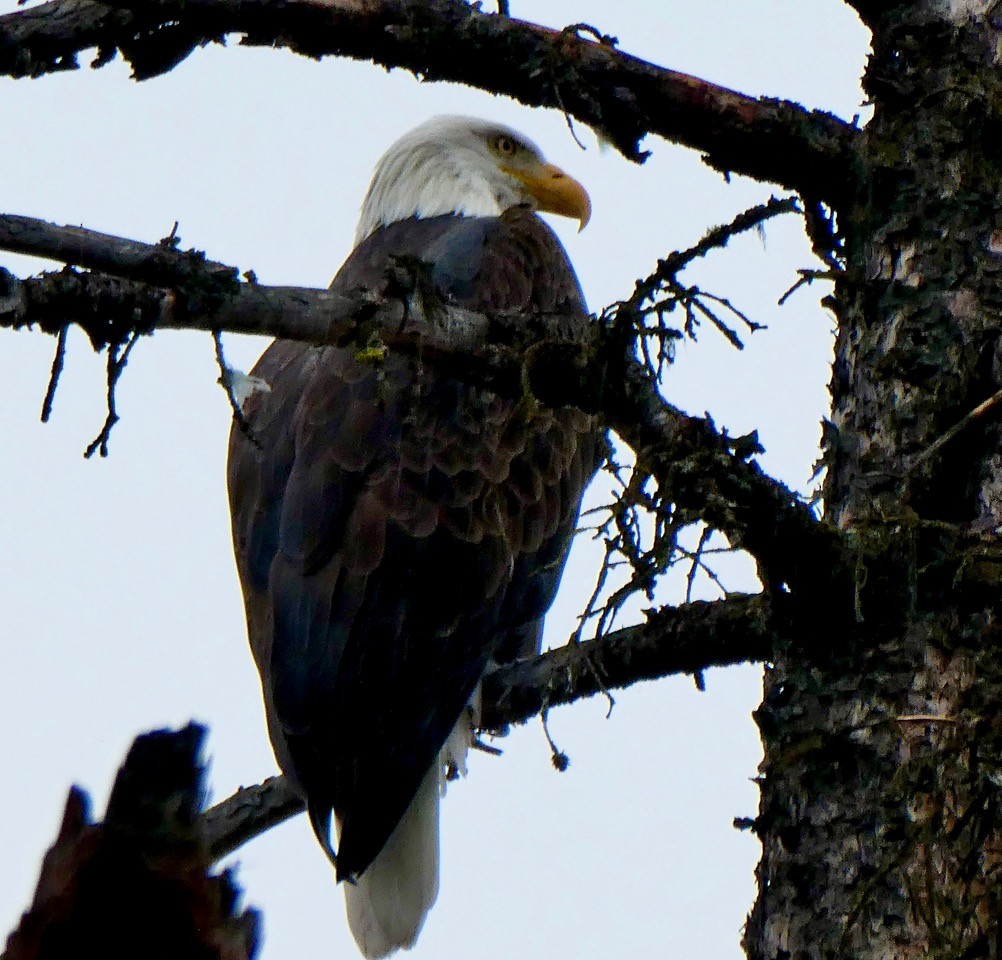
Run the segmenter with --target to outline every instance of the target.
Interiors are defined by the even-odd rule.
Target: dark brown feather
[[[594,472],[599,444],[594,422],[576,410],[544,408],[503,398],[446,376],[413,357],[391,354],[378,366],[359,363],[351,351],[276,341],[253,369],[271,388],[248,399],[245,413],[260,446],[254,447],[238,428],[231,432],[229,474],[234,539],[255,659],[260,670],[270,733],[279,764],[305,793],[320,840],[329,849],[325,825],[333,808],[343,825],[337,864],[339,878],[359,875],[382,848],[490,662],[538,651],[543,616],[554,596],[576,522],[582,490]],[[497,218],[442,217],[403,221],[378,230],[355,250],[332,283],[332,289],[381,288],[392,256],[414,256],[427,263],[432,281],[445,299],[470,309],[565,313],[583,326],[587,315],[578,283],[557,239],[534,213],[518,207]]]

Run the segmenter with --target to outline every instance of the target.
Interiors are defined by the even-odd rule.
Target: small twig
[[[84,453],[85,460],[91,458],[95,452],[99,452],[102,458],[108,457],[108,444],[112,430],[119,420],[116,407],[116,391],[119,380],[133,348],[141,334],[133,331],[126,341],[108,345],[107,374],[107,417],[99,434],[88,446]]]
[[[744,344],[735,330],[726,323],[712,310],[700,301],[700,296],[708,296],[697,288],[691,288],[687,293],[690,298],[687,302],[687,312],[690,306],[693,312],[697,311],[710,321],[732,346],[740,350],[744,350]]]
[[[722,597],[726,597],[730,592],[716,572],[701,558],[694,558],[692,553],[680,548],[681,559],[696,559],[698,567],[713,583],[720,591]],[[703,555],[719,553],[735,553],[734,548],[728,547],[722,547],[709,550],[704,550]]]
[[[686,581],[685,603],[692,602],[692,595],[697,571],[706,565],[702,564],[702,554],[713,532],[711,527],[704,525],[701,531],[699,541],[691,557],[691,562]],[[695,686],[699,692],[705,692],[705,678],[703,670],[699,669],[692,673]]]
[[[719,304],[739,319],[753,332],[764,327],[752,320],[727,299],[681,283],[678,278],[679,273],[696,259],[706,256],[711,250],[725,247],[732,237],[752,229],[761,230],[765,221],[784,213],[799,212],[800,208],[795,197],[772,198],[767,202],[744,211],[727,224],[718,226],[707,232],[699,242],[685,250],[677,251],[658,261],[655,270],[647,277],[637,281],[629,298],[611,306],[603,316],[613,329],[622,324],[638,329],[641,336],[648,336],[641,319],[656,314],[658,318],[658,337],[670,337],[671,333],[664,320],[664,314],[679,306],[685,312],[684,333],[692,338],[699,323],[697,314],[709,319],[733,346],[742,350],[743,345],[736,332],[703,301],[712,301]],[[649,356],[645,353],[647,367],[652,368]],[[661,360],[665,357],[662,347]]]
[[[63,326],[58,333],[56,348],[51,367],[50,376],[41,411],[41,423],[47,423],[51,415],[57,385],[63,370],[68,330],[68,326]]]
[[[778,299],[778,305],[783,306],[788,299],[801,287],[811,285],[814,281],[823,279],[834,281],[835,277],[835,273],[830,270],[825,271],[808,269],[798,269],[799,279]]]
[[[503,750],[485,742],[480,736],[476,736],[471,741],[471,749],[486,753],[493,756],[503,756]]]
[[[570,759],[568,755],[557,747],[554,740],[551,735],[548,726],[548,710],[544,708],[541,714],[541,720],[544,733],[550,747],[552,755],[551,761],[555,769],[559,772],[565,772],[569,765]]]
[[[611,569],[611,558],[615,550],[615,542],[608,537],[605,542],[605,554],[594,588],[582,613],[578,618],[578,626],[568,642],[576,644],[580,644],[585,624],[598,614],[597,604]]]
[[[914,457],[908,465],[905,472],[910,473],[936,453],[976,420],[987,413],[1002,402],[1002,388],[990,397],[978,405],[919,454]]]
[[[601,694],[606,698],[608,705],[606,719],[610,718],[614,709],[616,702],[614,698],[606,685],[606,681],[588,651],[582,648],[581,653],[588,670],[594,679],[597,686]]]
[[[703,551],[713,532],[712,528],[705,524],[701,531],[699,540],[697,546],[690,556],[691,562],[690,566],[686,579],[685,603],[689,603],[693,599],[692,595],[694,587],[696,574],[701,566],[701,559]]]
[[[215,355],[220,374],[219,382],[227,395],[234,419],[242,433],[254,447],[260,448],[260,444],[243,413],[240,403],[234,393],[232,369],[226,363],[222,341],[222,336],[220,330],[213,330],[212,335],[215,347]]]
[[[560,87],[560,82],[556,74],[551,67],[550,74],[551,86],[557,101],[558,106],[564,117],[568,129],[573,139],[583,152],[587,149],[583,142],[579,138],[575,129],[572,116],[564,103]]]
[[[564,111],[565,122],[570,133],[573,139],[582,151],[586,151],[587,147],[578,136],[574,123],[572,115],[568,112]],[[559,92],[557,94],[559,99],[561,99],[559,93]],[[557,91],[556,86],[554,88],[556,93]]]
[[[767,220],[782,214],[799,211],[800,207],[795,197],[776,198],[772,197],[767,203],[755,206],[737,215],[730,223],[718,226],[708,231],[698,243],[684,250],[674,252],[658,262],[655,271],[646,278],[637,282],[633,294],[622,305],[628,310],[638,311],[645,300],[652,299],[663,285],[666,278],[673,277],[692,262],[705,256],[712,250],[726,246],[731,238],[759,226]]]
[[[700,291],[700,295],[721,305],[744,323],[751,333],[768,329],[768,326],[754,321],[741,310],[733,305],[728,298],[704,291]]]

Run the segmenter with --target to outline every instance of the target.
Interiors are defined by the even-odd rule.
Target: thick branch
[[[562,336],[563,317],[540,317],[528,325],[523,317],[485,316],[435,304],[422,294],[418,280],[410,275],[388,277],[386,289],[348,297],[306,288],[276,288],[235,281],[237,269],[206,260],[202,255],[18,217],[0,217],[0,247],[102,267],[136,280],[66,270],[24,282],[0,271],[0,328],[33,325],[56,334],[69,323],[79,323],[96,346],[123,342],[129,334],[168,327],[262,334],[317,343],[368,344],[373,336],[394,349],[418,350],[453,373],[479,381],[504,394],[520,395],[527,384],[540,401],[556,405],[571,404],[600,415],[636,452],[644,465],[683,508],[702,518],[757,558],[769,587],[788,586],[807,595],[808,585],[828,586],[842,543],[794,494],[748,459],[758,450],[753,439],[729,438],[705,419],[688,416],[665,402],[648,372],[632,356],[628,339],[616,340],[616,332],[597,322],[585,342]],[[171,291],[139,281],[176,285]]]
[[[260,921],[254,910],[239,909],[240,892],[229,875],[211,876],[211,857],[202,832],[199,812],[204,794],[204,770],[199,758],[204,729],[191,725],[179,731],[157,731],[137,737],[115,779],[104,822],[90,823],[88,797],[76,786],[70,792],[58,835],[43,860],[33,903],[9,938],[3,953],[4,960],[75,960],[80,957],[164,957],[209,960],[249,960],[255,955]]]
[[[147,244],[73,226],[59,226],[32,218],[0,214],[0,249],[52,259],[106,273],[83,273],[70,270],[21,281],[0,268],[0,327],[34,326],[54,334],[71,322],[80,325],[96,347],[121,341],[126,333],[180,328],[271,336],[317,343],[333,343],[349,337],[365,338],[368,319],[376,315],[383,330],[401,330],[407,305],[404,298],[347,297],[311,288],[271,287],[237,281],[237,268],[206,259],[199,251],[181,251],[166,243]],[[483,341],[487,319],[467,311],[451,311],[448,333],[452,345],[465,350]],[[405,293],[413,293],[412,278],[402,275],[396,279]]]
[[[60,226],[34,218],[2,213],[0,217],[0,248],[21,254],[38,256],[92,269],[110,272],[118,276],[159,286],[187,287],[195,282],[204,287],[215,281],[227,290],[238,283],[236,268],[207,260],[200,251],[178,251],[173,235],[157,244],[148,244],[80,227]]]
[[[627,628],[575,645],[563,646],[527,660],[497,669],[485,679],[483,687],[482,728],[496,731],[527,720],[546,709],[638,682],[680,673],[694,673],[706,668],[769,659],[776,639],[768,602],[762,595],[736,595],[722,601],[690,603],[676,608],[663,608],[650,616],[645,624]],[[303,810],[304,803],[286,777],[273,777],[261,784],[240,790],[206,812],[206,831],[213,859],[228,855],[244,843]]]
[[[89,0],[55,0],[35,8],[0,17],[0,72],[12,76],[36,75],[74,67],[79,52],[98,45],[100,63],[119,48],[140,80],[169,70],[198,46],[240,32],[245,44],[287,47],[306,56],[338,55],[408,69],[425,80],[458,82],[512,97],[528,105],[556,108],[591,126],[632,159],[643,159],[638,142],[649,132],[704,152],[712,166],[783,185],[835,203],[846,187],[856,129],[829,114],[786,101],[752,97],[647,62],[615,49],[614,38],[593,39],[582,29],[559,31],[485,12],[460,0],[300,0],[291,4],[263,0],[113,0],[103,5]]]

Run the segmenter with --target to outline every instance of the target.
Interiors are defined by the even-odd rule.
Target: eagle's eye
[[[499,135],[494,142],[494,146],[498,153],[506,157],[510,157],[515,153],[517,148],[514,140],[510,136],[504,135]]]

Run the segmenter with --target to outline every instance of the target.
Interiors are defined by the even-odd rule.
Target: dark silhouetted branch
[[[814,516],[810,508],[783,484],[764,473],[752,457],[761,451],[755,434],[734,438],[719,430],[709,419],[690,416],[665,403],[647,369],[632,361],[607,374],[614,386],[606,391],[603,411],[609,424],[636,453],[639,461],[671,496],[677,505],[726,535],[731,545],[748,551],[758,561],[760,577],[769,589],[789,589],[795,591],[828,584],[842,563],[843,537]]]
[[[200,753],[204,730],[194,724],[179,731],[159,731],[136,738],[117,776],[103,823],[90,823],[87,796],[77,787],[70,791],[59,833],[44,859],[32,906],[8,939],[3,960],[75,960],[80,957],[169,957],[211,960],[251,960],[256,951],[258,920],[256,912],[238,910],[239,892],[229,875],[213,876],[200,813],[204,787]]]
[[[83,0],[56,1],[0,17],[0,74],[27,77],[74,67],[79,52],[97,46],[99,65],[121,50],[139,80],[166,72],[199,46],[236,32],[247,45],[282,46],[309,57],[337,55],[408,69],[425,80],[458,82],[513,97],[527,105],[553,107],[591,126],[628,157],[641,160],[640,140],[652,133],[703,152],[714,167],[782,185],[834,203],[848,188],[857,130],[834,116],[782,100],[752,97],[650,63],[617,50],[611,39],[580,25],[561,31],[483,11],[460,0],[304,0],[280,4],[268,0],[111,0],[104,4]]]

